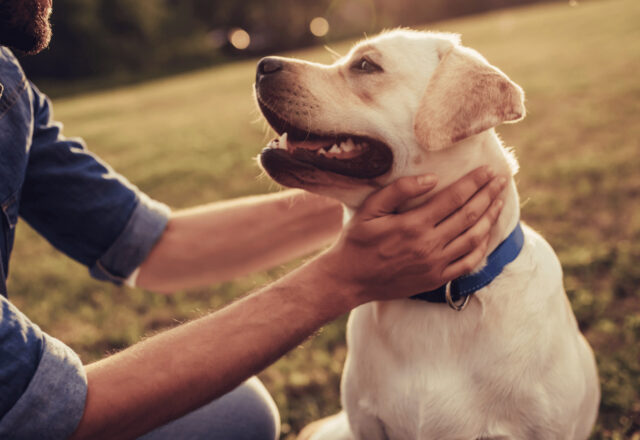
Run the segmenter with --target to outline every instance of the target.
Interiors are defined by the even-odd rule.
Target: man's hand
[[[416,176],[402,178],[370,196],[345,228],[339,239],[330,250],[321,256],[318,262],[323,264],[328,276],[338,277],[340,282],[356,289],[345,289],[346,292],[356,292],[355,303],[362,303],[372,300],[403,298],[438,287],[453,279],[468,273],[480,263],[485,256],[489,239],[489,233],[501,210],[503,201],[497,198],[507,182],[504,177],[496,177],[486,166],[475,170],[440,192],[424,204],[403,213],[396,213],[398,208],[411,199],[426,194],[436,186],[435,176]]]

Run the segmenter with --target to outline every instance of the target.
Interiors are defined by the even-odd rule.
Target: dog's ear
[[[475,51],[457,45],[441,55],[441,59],[429,82],[415,117],[414,124],[415,135],[420,145],[429,150],[438,150],[446,148],[459,141],[505,122],[514,122],[522,119],[525,115],[524,96],[522,89],[508,78],[503,72],[491,65]]]

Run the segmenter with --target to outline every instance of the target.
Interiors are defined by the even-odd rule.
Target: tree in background
[[[195,51],[198,58],[209,60],[203,41],[206,28],[192,16],[188,5],[173,4],[166,0],[56,0],[52,20],[54,36],[50,48],[35,57],[24,57],[21,62],[32,77],[69,78],[100,76],[131,72],[146,73],[162,69],[171,69],[172,63],[177,64],[173,70],[179,70],[181,65],[188,64]],[[202,42],[198,48],[194,42]]]
[[[102,77],[120,74],[131,75],[149,75],[174,72],[242,56],[270,53],[375,32],[385,28],[401,25],[415,25],[459,15],[473,13],[501,7],[534,2],[539,0],[259,0],[56,0],[52,20],[54,35],[50,48],[35,57],[23,57],[23,65],[32,78],[60,78]],[[235,48],[228,42],[227,35],[234,28],[245,29],[251,37],[251,43],[243,52]],[[318,16],[325,17],[331,25],[329,34],[320,41],[309,32],[309,21]]]

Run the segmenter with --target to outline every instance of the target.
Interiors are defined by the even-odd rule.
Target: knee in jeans
[[[165,425],[142,437],[145,440],[169,440],[178,439],[201,440],[205,439],[244,440],[278,440],[280,433],[280,420],[278,411],[275,403],[261,382],[255,377],[245,382],[231,392],[176,420]]]
[[[243,402],[243,406],[246,418],[246,426],[254,435],[250,438],[269,440],[278,440],[280,433],[280,418],[278,410],[272,398],[260,380],[254,377],[241,385],[241,389],[237,390],[244,395]]]

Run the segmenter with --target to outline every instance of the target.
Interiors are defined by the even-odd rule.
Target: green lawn
[[[556,3],[514,9],[433,24],[428,28],[459,32],[465,44],[477,49],[527,91],[528,117],[521,123],[498,129],[508,145],[514,146],[522,166],[518,179],[525,221],[544,234],[557,251],[564,266],[566,287],[583,331],[597,353],[603,394],[600,415],[594,439],[640,439],[640,73],[640,3],[636,0],[610,0],[576,4]],[[244,195],[278,190],[277,186],[262,176],[253,159],[270,137],[253,104],[251,90],[256,60],[251,60],[142,84],[57,100],[54,107],[69,136],[82,136],[90,147],[150,195],[176,208]],[[167,297],[138,290],[121,289],[90,280],[85,269],[60,255],[23,223],[19,226],[9,285],[12,300],[47,331],[71,345],[88,362],[129,345],[148,335],[222,306],[234,298],[285,273],[292,265],[233,282]],[[343,317],[260,375],[280,406],[284,439],[313,419],[336,411],[339,406],[339,379],[345,354]],[[330,62],[332,56],[321,48],[298,52],[301,57]],[[349,42],[333,46],[340,52],[346,52]]]

